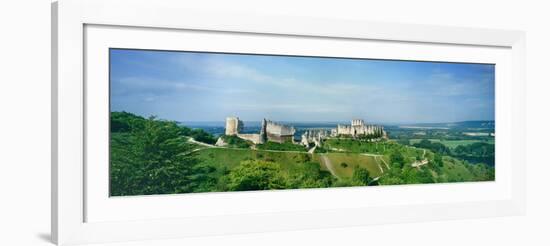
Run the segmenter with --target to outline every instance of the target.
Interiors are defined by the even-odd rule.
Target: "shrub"
[[[240,165],[235,168],[229,173],[227,186],[229,190],[239,191],[254,190],[283,189],[286,185],[286,181],[280,172],[280,166],[276,163],[264,161],[243,161]]]
[[[242,139],[237,136],[222,135],[221,137],[224,141],[229,147],[240,148],[249,148],[254,144],[250,141]]]

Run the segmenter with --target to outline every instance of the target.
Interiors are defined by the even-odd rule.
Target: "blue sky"
[[[131,112],[143,116],[155,115],[159,118],[180,121],[222,121],[228,116],[237,116],[246,121],[258,121],[264,118],[280,121],[347,121],[353,118],[362,118],[368,122],[381,123],[430,123],[475,120],[494,120],[494,65],[377,60],[276,56],[133,50],[110,49],[111,110]]]

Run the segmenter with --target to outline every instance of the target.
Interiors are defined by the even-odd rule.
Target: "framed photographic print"
[[[177,1],[158,3],[151,1],[79,1],[65,0],[53,3],[52,82],[53,86],[52,235],[57,244],[70,244],[333,227],[448,219],[517,215],[524,213],[524,134],[523,33],[518,31],[363,22],[281,16],[255,16],[246,14],[187,11],[184,4]]]

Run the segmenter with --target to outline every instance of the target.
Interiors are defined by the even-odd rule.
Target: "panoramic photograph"
[[[191,193],[375,186],[495,181],[495,64],[486,64],[320,57],[126,49],[110,48],[109,52],[110,114],[110,153],[109,184],[110,196],[124,196]]]

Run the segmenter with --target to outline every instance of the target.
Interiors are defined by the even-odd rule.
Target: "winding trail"
[[[390,167],[386,161],[380,156],[379,159],[384,163],[388,170],[390,169]]]
[[[327,168],[332,175],[339,179],[340,179],[340,177],[336,175],[334,168],[330,160],[325,154],[321,154],[320,157],[321,157],[321,161]]]
[[[381,165],[379,160],[381,160],[389,171],[390,168],[386,161],[383,158],[384,155],[368,153],[361,153],[361,155],[368,156],[369,156],[373,157],[376,162],[379,169],[382,174],[384,173],[384,171]]]
[[[188,138],[188,142],[193,143],[195,144],[204,146],[209,147],[215,148],[219,146],[211,145],[213,144],[209,144],[202,142],[196,141],[194,138],[190,137]]]
[[[421,161],[416,161],[411,164],[412,167],[415,167],[420,168],[420,167],[429,163],[429,162],[425,157],[426,151],[424,148],[422,156],[423,160]]]

